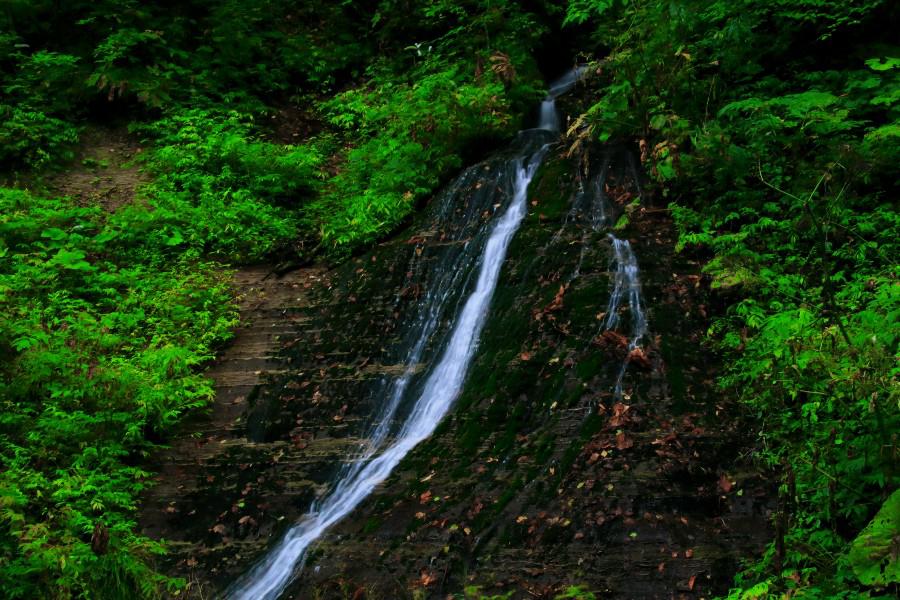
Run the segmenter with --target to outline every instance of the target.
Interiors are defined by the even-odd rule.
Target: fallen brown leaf
[[[437,576],[432,572],[423,570],[420,576],[419,582],[420,582],[422,586],[429,586],[434,584],[437,580]]]
[[[728,479],[727,475],[723,473],[720,477],[718,484],[719,489],[724,493],[729,493],[733,487],[733,483]]]
[[[612,427],[619,427],[628,422],[629,418],[627,414],[630,410],[630,406],[620,403],[616,403],[613,407],[613,414],[608,424]]]

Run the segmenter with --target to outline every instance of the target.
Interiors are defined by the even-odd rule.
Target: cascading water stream
[[[580,254],[575,268],[566,282],[571,283],[580,276],[584,259],[589,247],[589,240],[592,235],[612,225],[611,218],[611,210],[603,190],[610,164],[609,157],[604,161],[599,174],[589,179],[587,186],[580,180],[572,202],[572,207],[565,218],[563,224],[553,237],[552,243],[557,242],[561,237],[568,223],[572,220],[578,219],[587,221],[588,225],[583,232],[580,241]]]
[[[494,168],[492,189],[501,189],[501,196],[492,205],[496,214],[505,203],[502,215],[485,225],[480,225],[477,202],[466,204],[468,220],[479,226],[472,238],[462,238],[463,249],[452,256],[424,299],[407,340],[409,349],[404,357],[405,371],[388,388],[387,399],[356,460],[344,466],[333,489],[298,523],[289,529],[277,545],[249,572],[233,584],[225,594],[226,598],[246,600],[273,600],[279,597],[301,568],[309,548],[326,530],[350,513],[386,479],[409,451],[432,434],[461,391],[483,327],[509,244],[527,212],[527,189],[553,138],[546,130],[558,131],[559,117],[552,102],[546,109],[542,106],[540,128],[522,132],[518,143],[522,147],[510,160]],[[445,337],[436,362],[420,385],[415,379],[418,368],[453,304],[456,291],[471,289],[467,297],[458,301],[459,309]],[[439,217],[450,212],[475,171],[468,169],[448,190]],[[551,86],[550,101],[572,87],[580,73],[576,70]],[[403,405],[411,405],[398,430],[392,434],[392,426]],[[462,234],[471,235],[464,225]]]
[[[555,99],[548,96],[541,104],[539,120],[539,128],[553,132],[560,132],[560,118],[555,103]]]
[[[586,71],[587,66],[578,66],[567,73],[550,85],[547,96],[541,103],[538,128],[553,132],[559,132],[561,127],[561,120],[558,112],[556,108],[556,99],[563,94],[567,92],[576,84]]]
[[[641,287],[637,260],[629,242],[615,237],[612,233],[606,233],[612,248],[609,271],[611,275],[612,285],[602,330],[612,330],[618,327],[621,321],[620,311],[623,299],[627,298],[631,329],[626,348],[628,354],[620,367],[614,387],[615,398],[620,399],[623,395],[622,384],[632,352],[637,349],[647,333],[648,323],[642,306]],[[558,242],[569,222],[579,222],[583,228],[580,253],[574,270],[567,280],[568,285],[579,277],[584,259],[594,235],[611,227],[613,223],[612,208],[604,190],[610,166],[610,159],[608,155],[603,161],[598,173],[579,183],[572,200],[572,205],[561,227],[554,236],[552,243]],[[634,185],[638,187],[638,176],[633,163],[629,163]]]
[[[614,388],[616,399],[621,398],[623,394],[622,383],[629,359],[630,353],[636,349],[647,332],[647,319],[642,307],[641,296],[641,287],[637,260],[629,242],[609,234],[608,236],[612,243],[613,257],[611,264],[616,264],[613,273],[613,288],[608,305],[606,319],[603,327],[607,330],[613,330],[618,324],[620,319],[619,310],[623,297],[627,295],[631,324],[631,334],[628,340],[627,349],[629,353],[620,368]]]

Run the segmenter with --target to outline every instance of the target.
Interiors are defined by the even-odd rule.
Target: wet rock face
[[[417,447],[374,495],[321,540],[286,597],[443,598],[475,584],[487,595],[513,591],[515,597],[550,597],[562,586],[574,583],[612,598],[701,597],[727,589],[739,559],[759,550],[767,537],[767,491],[763,479],[740,460],[747,447],[734,403],[715,391],[716,364],[701,345],[711,301],[697,263],[673,253],[674,233],[666,211],[631,204],[638,193],[627,152],[595,150],[588,169],[557,157],[548,160],[531,186],[528,217],[513,241],[465,389],[435,435]],[[398,344],[428,284],[442,244],[458,243],[427,214],[419,225],[306,288],[303,305],[286,311],[277,353],[264,367],[261,381],[210,444],[179,443],[164,460],[163,485],[152,492],[144,516],[145,531],[173,541],[170,571],[203,583],[202,590],[219,589],[251,566],[273,540],[326,490],[343,461],[355,455],[389,377],[398,375]],[[605,167],[607,176],[601,187],[617,220],[628,209],[628,226],[615,234],[630,241],[640,266],[650,332],[635,355],[623,342],[631,316],[623,309],[620,331],[602,332],[610,289],[608,228],[595,228],[588,207],[572,212],[579,186]],[[462,204],[442,227],[453,228],[473,217]],[[612,393],[620,365],[630,356],[619,398]],[[484,186],[476,171],[460,185]]]

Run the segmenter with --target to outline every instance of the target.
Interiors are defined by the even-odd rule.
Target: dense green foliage
[[[0,191],[0,309],[0,353],[3,357],[0,393],[2,404],[0,453],[5,467],[0,478],[4,531],[1,539],[4,594],[8,597],[48,597],[58,590],[75,596],[107,588],[109,595],[123,597],[136,587],[149,591],[160,581],[141,559],[160,550],[159,545],[133,534],[131,516],[135,498],[148,475],[135,462],[149,447],[146,437],[171,425],[186,410],[200,406],[210,397],[211,387],[194,369],[210,355],[212,344],[228,336],[235,319],[227,300],[226,274],[213,265],[176,259],[162,267],[164,244],[155,249],[146,245],[142,233],[129,227],[138,209],[107,219],[97,207],[79,207],[63,200],[48,200],[20,190]],[[110,533],[108,551],[93,553],[90,540],[96,525]]]
[[[236,261],[259,260],[280,247],[291,246],[298,237],[301,214],[297,207],[312,195],[320,182],[321,152],[314,146],[282,146],[260,140],[253,133],[249,122],[236,113],[219,113],[197,109],[180,111],[143,128],[154,142],[154,149],[143,158],[157,178],[143,190],[150,213],[140,207],[130,220],[132,228],[142,231],[148,242],[168,246],[181,256],[196,258],[210,255]]]
[[[571,2],[566,22],[595,24],[594,39],[612,50],[599,62],[596,101],[570,132],[575,141],[585,137],[640,139],[644,162],[660,193],[675,202],[670,206],[681,232],[680,248],[706,248],[712,255],[705,269],[732,305],[711,331],[720,351],[730,358],[731,371],[721,385],[740,396],[760,421],[759,457],[783,477],[775,526],[777,538],[762,561],[747,569],[733,598],[754,598],[786,592],[810,598],[865,597],[870,584],[847,559],[851,541],[898,485],[898,322],[900,318],[900,280],[896,186],[900,127],[900,51],[888,33],[898,24],[896,6],[878,0],[851,3],[810,0],[791,2],[600,1]]]
[[[185,414],[206,404],[212,389],[200,370],[236,323],[227,267],[260,260],[340,259],[391,232],[455,170],[513,132],[541,92],[535,48],[548,39],[568,39],[571,51],[595,58],[587,94],[590,108],[571,125],[569,144],[638,139],[655,197],[666,197],[681,232],[681,248],[708,258],[707,271],[730,306],[710,332],[731,368],[722,386],[741,395],[759,424],[758,458],[782,476],[775,540],[764,558],[742,572],[734,598],[783,594],[828,598],[873,595],[894,581],[883,531],[896,511],[898,445],[898,219],[894,194],[900,157],[900,49],[890,35],[899,26],[896,6],[886,1],[577,0],[519,3],[500,0],[373,0],[324,4],[282,0],[161,2],[12,0],[0,9],[0,170],[7,185],[0,193],[0,595],[14,598],[151,597],[180,584],[154,573],[153,558],[162,546],[135,533],[136,499],[147,479],[141,460]],[[113,210],[46,192],[41,176],[70,166],[83,128],[122,120],[147,144],[139,162],[152,177],[132,202]],[[286,116],[299,110],[302,134],[286,139],[272,125]]]
[[[445,176],[462,166],[460,158],[452,149],[463,147],[472,139],[493,128],[502,131],[509,123],[509,108],[502,83],[476,84],[466,83],[464,74],[456,66],[446,70],[426,69],[420,78],[409,84],[390,83],[374,88],[356,89],[340,94],[324,105],[329,121],[365,141],[347,151],[345,168],[334,177],[316,208],[317,221],[322,222],[321,236],[326,243],[339,247],[372,241],[391,229],[412,210],[415,201],[429,194]]]
[[[535,16],[513,5],[480,0],[414,5],[390,0],[329,5],[283,1],[154,3],[128,2],[6,2],[0,12],[0,168],[9,187],[0,189],[0,455],[0,595],[11,598],[152,597],[182,584],[155,573],[153,557],[163,546],[135,533],[136,499],[148,480],[141,461],[187,411],[205,406],[213,391],[201,368],[237,323],[226,265],[270,259],[338,258],[388,233],[484,142],[504,138],[517,128],[517,114],[536,97],[539,77],[529,50],[542,31]],[[75,154],[81,130],[109,120],[125,121],[146,146],[138,162],[152,177],[131,202],[115,209],[93,202],[59,197],[43,189],[42,174],[66,168]],[[313,126],[284,142],[268,124],[292,106]]]
[[[330,8],[273,0],[249,4],[235,1],[182,3],[174,7],[139,3],[71,2],[61,9],[52,2],[9,3],[0,42],[9,52],[0,69],[10,104],[0,104],[5,123],[0,130],[0,167],[15,171],[48,165],[71,156],[79,121],[99,110],[127,111],[145,121],[161,120],[145,128],[162,143],[182,149],[155,153],[159,173],[187,166],[194,150],[216,154],[222,149],[246,164],[207,164],[188,167],[217,177],[224,168],[251,173],[259,167],[254,198],[244,208],[253,213],[257,199],[291,204],[288,212],[273,216],[274,239],[258,242],[280,247],[300,234],[310,243],[295,246],[297,252],[326,249],[337,257],[388,232],[460,164],[462,155],[481,140],[505,137],[518,127],[513,116],[538,95],[533,86],[539,78],[529,51],[542,32],[534,16],[514,6],[484,0],[409,6],[394,2],[344,3]],[[277,150],[255,138],[266,130],[250,125],[293,103],[301,104],[309,117],[332,126],[315,139],[296,140],[304,145]],[[302,207],[303,194],[295,195],[298,175],[308,187],[309,173],[298,172],[318,164],[323,152],[333,156],[333,164],[316,203]],[[163,182],[167,204],[176,209],[176,196],[191,197],[200,181],[189,172]],[[59,48],[53,33],[73,28],[79,31],[79,43]],[[259,194],[262,185],[285,188]],[[229,187],[229,174],[223,173],[222,190]],[[295,173],[282,172],[297,160]],[[258,142],[242,147],[237,138]],[[275,154],[280,166],[266,166]],[[207,189],[201,202],[213,201]],[[241,224],[252,215],[238,215]]]

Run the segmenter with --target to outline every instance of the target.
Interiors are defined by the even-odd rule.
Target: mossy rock
[[[886,586],[890,584],[900,583],[900,530],[900,490],[896,490],[887,500],[868,526],[854,540],[848,555],[849,562],[860,583],[869,586]]]

